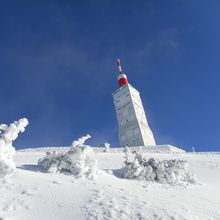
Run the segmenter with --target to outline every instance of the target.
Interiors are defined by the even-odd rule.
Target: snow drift
[[[126,159],[125,162],[125,166],[122,171],[122,174],[124,178],[133,179],[143,180],[154,181],[161,183],[177,184],[182,183],[195,183],[195,177],[188,170],[188,165],[187,161],[183,160],[176,159],[168,160],[159,160],[154,158],[146,159],[139,153],[133,150],[134,160],[130,161],[128,157],[127,149],[125,148]]]
[[[9,174],[13,173],[15,170],[15,164],[13,160],[13,157],[15,153],[15,149],[12,145],[12,142],[17,138],[19,133],[25,131],[25,128],[28,124],[28,120],[25,118],[23,118],[18,121],[16,121],[8,126],[5,124],[0,124],[0,178],[2,178]]]
[[[85,176],[85,177],[93,179],[95,177],[98,170],[97,165],[97,161],[94,159],[93,154],[94,154],[93,149],[89,146],[84,144],[85,141],[91,137],[90,135],[86,135],[73,142],[69,150],[65,153],[58,153],[55,151],[51,153],[47,151],[47,155],[38,161],[38,165],[40,165],[49,172],[57,172],[64,171],[71,172],[74,176],[79,177]]]

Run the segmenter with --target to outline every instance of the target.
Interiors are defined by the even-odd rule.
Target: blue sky
[[[1,1],[0,14],[0,82],[1,88],[0,123],[9,123],[22,117],[27,117],[30,123],[25,133],[21,135],[15,143],[16,147],[69,145],[76,138],[88,133],[92,135],[91,144],[98,145],[106,141],[118,146],[118,134],[116,117],[112,97],[112,92],[117,89],[117,68],[114,60],[119,57],[124,71],[127,75],[130,83],[140,91],[150,126],[154,133],[158,145],[167,143],[182,147],[190,151],[193,146],[198,151],[210,151],[219,150],[220,142],[219,134],[220,128],[220,103],[219,99],[220,89],[219,83],[220,79],[220,35],[219,14],[220,2],[216,0],[208,1],[172,0],[120,1],[101,0],[83,1],[14,1]]]

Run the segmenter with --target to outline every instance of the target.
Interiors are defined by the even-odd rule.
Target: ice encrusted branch
[[[21,132],[21,133],[25,131],[25,128],[28,124],[28,120],[25,118],[23,118],[19,120],[12,123],[8,126],[5,124],[0,124],[0,178],[5,177],[5,176],[14,172],[16,167],[15,168],[15,164],[13,160],[13,157],[15,153],[15,149],[12,145],[13,141],[17,138],[19,133]]]
[[[97,162],[94,158],[94,154],[93,149],[89,146],[84,144],[85,141],[91,137],[90,135],[86,135],[73,142],[69,150],[65,153],[57,153],[56,151],[51,153],[48,152],[47,155],[39,160],[38,163],[40,165],[49,172],[55,172],[66,171],[71,172],[74,176],[78,177],[82,177],[83,176],[92,179],[94,179],[98,170],[97,166]]]
[[[84,144],[86,140],[90,139],[91,137],[88,133],[87,135],[82,137],[77,140],[74,140],[72,143],[71,148],[79,147],[86,146]]]

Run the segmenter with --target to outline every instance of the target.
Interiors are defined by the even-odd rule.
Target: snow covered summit
[[[46,220],[50,219],[57,220],[63,219],[66,220],[70,219],[85,220],[95,219],[104,220],[116,220],[120,219],[127,220],[151,219],[178,220],[188,219],[197,220],[215,220],[220,219],[220,211],[219,207],[220,201],[220,153],[168,153],[144,152],[143,156],[148,159],[153,157],[162,160],[178,159],[185,160],[189,163],[190,170],[196,175],[198,184],[185,184],[179,185],[161,184],[154,182],[150,182],[124,179],[120,177],[120,170],[124,165],[124,152],[120,151],[101,152],[95,151],[94,158],[98,163],[98,169],[106,171],[97,176],[96,180],[85,179],[76,177],[67,173],[47,173],[41,167],[37,165],[37,161],[45,155],[45,149],[31,149],[18,151],[15,156],[15,161],[17,166],[17,170],[14,175],[9,178],[0,181],[0,218],[4,219],[29,220]],[[66,152],[67,148],[57,148],[57,152]]]

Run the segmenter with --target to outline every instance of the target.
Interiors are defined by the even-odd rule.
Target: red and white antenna
[[[120,74],[124,74],[123,73],[121,65],[119,57],[116,61],[119,71]]]
[[[123,73],[120,60],[118,58],[116,61],[119,71],[119,76],[118,77],[119,87],[121,87],[126,86],[128,83],[127,76]]]

